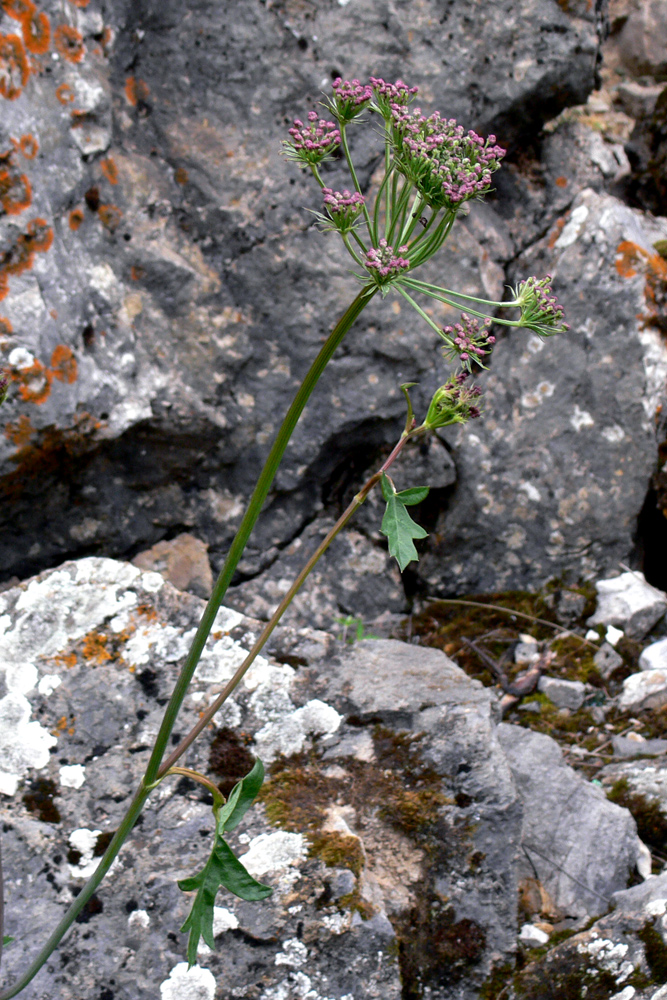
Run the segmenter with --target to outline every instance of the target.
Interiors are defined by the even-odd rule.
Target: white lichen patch
[[[271,873],[284,872],[299,865],[307,857],[307,846],[305,838],[301,834],[282,831],[258,835],[250,842],[248,851],[243,855],[239,859],[253,877],[259,878]]]
[[[589,214],[589,209],[586,205],[582,204],[572,211],[569,221],[567,222],[555,244],[556,249],[564,249],[574,244],[581,234],[583,230],[584,224]]]
[[[594,419],[588,411],[583,410],[575,403],[574,409],[569,421],[571,425],[578,434],[583,429],[585,429],[594,426]]]
[[[632,962],[624,960],[630,947],[623,943],[614,943],[611,939],[600,938],[577,944],[577,951],[591,958],[599,968],[612,974],[620,985],[635,971]]]
[[[519,484],[518,489],[525,493],[528,499],[534,502],[541,502],[541,495],[538,489],[531,483],[526,481],[523,481]]]
[[[216,988],[216,982],[214,976],[209,970],[196,965],[188,969],[187,962],[180,962],[170,971],[168,980],[163,981],[160,985],[160,994],[161,1000],[214,1000]]]
[[[150,917],[147,911],[142,909],[138,909],[131,912],[128,918],[128,928],[133,929],[147,929],[150,923]]]
[[[40,769],[46,766],[49,760],[49,749],[57,743],[56,739],[36,721],[30,721],[31,707],[27,699],[21,694],[9,693],[0,702],[0,792],[7,795],[15,794],[19,781],[30,768]]]
[[[73,765],[64,765],[59,768],[59,778],[61,786],[78,789],[85,783],[85,766],[78,764]]]
[[[293,968],[299,968],[307,962],[308,953],[308,949],[301,941],[296,938],[291,938],[283,942],[282,951],[277,953],[274,960],[277,966],[281,965]]]
[[[322,924],[332,935],[340,935],[347,932],[351,928],[352,914],[351,910],[344,912],[337,912],[333,914],[327,914],[322,917]]]
[[[94,858],[94,852],[98,837],[102,831],[98,829],[92,830],[85,828],[80,828],[73,831],[69,836],[69,843],[74,850],[78,851],[81,857],[77,865],[69,864],[70,872],[73,877],[82,878],[89,878],[94,872],[99,862],[99,858]]]
[[[301,708],[289,712],[284,712],[276,719],[278,712],[274,710],[274,721],[270,721],[256,733],[255,740],[260,758],[268,763],[272,761],[280,754],[288,756],[300,751],[309,735],[332,735],[339,728],[342,718],[335,709],[318,699],[314,699]]]
[[[42,676],[37,685],[37,689],[40,694],[47,697],[62,683],[61,677],[57,674],[46,674]]]
[[[555,385],[546,381],[542,381],[533,389],[523,394],[521,398],[521,404],[526,408],[531,409],[539,406],[548,398],[553,395],[555,389]]]

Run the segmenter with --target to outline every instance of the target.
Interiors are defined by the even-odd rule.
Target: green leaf
[[[396,558],[401,572],[412,561],[418,561],[418,554],[412,539],[426,538],[428,533],[411,518],[406,509],[406,505],[417,503],[427,495],[428,488],[416,488],[396,493],[388,477],[383,473],[381,483],[383,495],[387,504],[380,531],[388,538],[390,554]]]
[[[256,901],[266,898],[274,891],[270,887],[255,880],[236,857],[224,839],[224,832],[235,827],[255,799],[261,787],[264,775],[263,765],[257,760],[251,772],[234,787],[225,806],[220,810],[217,817],[214,842],[210,857],[205,866],[197,875],[178,881],[178,887],[185,892],[196,891],[196,896],[189,914],[181,928],[182,932],[189,931],[187,954],[189,967],[196,964],[198,944],[201,936],[209,947],[216,948],[213,933],[213,909],[218,890],[221,886],[246,901]]]
[[[429,487],[413,487],[396,493],[396,497],[406,506],[420,503],[429,493]]]
[[[15,940],[14,937],[10,936],[3,936],[3,947],[10,944],[11,943]]]
[[[257,759],[251,771],[239,782],[235,785],[226,804],[220,812],[218,822],[224,819],[223,830],[228,831],[234,830],[258,795],[264,779],[264,768],[261,760]]]

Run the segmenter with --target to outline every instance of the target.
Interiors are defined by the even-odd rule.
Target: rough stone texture
[[[663,87],[657,99],[654,108],[639,117],[626,148],[627,154],[633,169],[633,176],[628,186],[629,194],[643,207],[659,215],[667,215],[667,87]]]
[[[574,571],[577,575],[596,576],[628,559],[633,549],[637,517],[655,461],[655,413],[664,396],[667,356],[652,295],[656,255],[651,242],[667,229],[609,197],[585,191],[551,234],[520,258],[515,274],[552,272],[558,297],[565,303],[572,330],[546,343],[515,330],[496,346],[491,371],[483,378],[486,400],[485,419],[449,435],[459,478],[448,508],[438,519],[431,549],[418,568],[433,592],[469,592],[537,584],[551,576]]]
[[[134,565],[144,570],[153,570],[162,574],[176,589],[189,591],[202,598],[209,598],[213,585],[212,573],[207,554],[207,545],[191,534],[184,533],[169,541],[161,542],[136,556],[132,561]]]
[[[569,681],[558,678],[548,677],[541,677],[538,683],[538,690],[547,696],[552,703],[560,708],[566,708],[576,712],[583,704],[586,692],[586,685],[578,681]]]
[[[624,663],[623,659],[608,642],[604,642],[595,654],[593,658],[596,668],[605,681]]]
[[[169,534],[193,527],[209,543],[216,568],[240,515],[239,498],[253,482],[280,414],[326,331],[354,293],[346,262],[333,241],[315,234],[302,207],[317,207],[316,190],[278,155],[286,121],[312,104],[333,73],[406,75],[421,85],[425,103],[516,146],[527,128],[534,130],[569,103],[584,100],[593,85],[607,3],[531,1],[518,10],[509,0],[491,6],[481,22],[464,3],[394,4],[241,0],[221,5],[164,3],[116,1],[104,10],[39,4],[55,26],[64,20],[82,32],[85,53],[79,63],[43,56],[18,100],[3,103],[0,149],[30,132],[39,143],[37,159],[27,162],[16,152],[12,162],[32,183],[33,205],[1,222],[3,247],[13,246],[31,219],[42,216],[55,232],[52,249],[35,255],[33,269],[11,277],[2,312],[13,328],[2,337],[16,387],[2,449],[3,514],[15,540],[0,551],[4,575],[25,575],[80,551],[133,554]],[[423,397],[443,377],[432,339],[397,303],[371,307],[333,366],[297,436],[247,563],[255,573],[313,517],[330,486],[361,449],[365,463],[399,431],[403,404],[397,385],[407,379],[421,381]],[[497,256],[499,240],[461,228],[438,265],[460,288],[492,298],[503,291],[504,275]],[[354,145],[363,185],[368,185],[377,157],[362,137]],[[326,175],[334,183],[339,175],[335,163]],[[7,17],[2,30],[18,30]]]
[[[658,669],[667,669],[667,638],[662,639],[650,644],[643,649],[639,657],[639,666],[641,670]]]
[[[642,639],[664,615],[667,608],[667,594],[647,583],[642,573],[635,571],[623,573],[615,577],[596,581],[597,603],[595,612],[587,621],[588,626],[603,625],[612,625],[620,628],[631,637]]]
[[[363,642],[323,662],[321,635],[297,635],[284,627],[276,642],[303,665],[300,670],[260,657],[215,722],[224,728],[209,733],[188,753],[187,764],[218,777],[227,789],[248,768],[253,750],[274,764],[259,806],[251,811],[231,842],[253,874],[275,886],[275,895],[263,905],[246,904],[221,892],[214,918],[219,951],[200,950],[198,969],[187,976],[183,964],[185,937],[178,932],[189,904],[174,882],[200,867],[210,842],[211,816],[205,794],[185,780],[160,785],[109,879],[56,955],[24,994],[27,1000],[77,1000],[111,990],[118,1000],[174,999],[196,988],[206,1000],[231,995],[256,1000],[390,998],[427,987],[438,1000],[474,1000],[493,963],[512,959],[516,944],[516,857],[521,829],[521,809],[507,762],[494,734],[491,694],[439,652],[394,642]],[[10,714],[2,715],[4,744],[26,749],[47,742],[40,759],[1,757],[5,794],[16,792],[7,804],[3,837],[8,931],[17,940],[7,951],[3,974],[9,982],[37,948],[96,862],[105,839],[116,828],[141,773],[167,697],[203,606],[198,598],[175,590],[160,574],[108,559],[89,558],[71,562],[0,594],[5,702],[14,699],[31,718],[29,731]],[[224,608],[220,613],[177,727],[182,734],[242,659],[260,624]]]
[[[623,687],[618,703],[621,710],[629,712],[637,712],[647,709],[658,709],[667,703],[667,670],[662,669],[649,669],[631,675],[624,680]]]
[[[633,0],[627,12],[627,18],[616,38],[615,45],[623,64],[636,76],[647,75],[667,79],[667,10],[662,0]]]
[[[502,723],[498,728],[498,739],[509,761],[524,807],[522,842],[525,852],[519,864],[523,878],[538,877],[561,914],[571,916],[598,915],[606,911],[612,893],[625,887],[629,873],[634,869],[638,854],[638,841],[635,823],[627,811],[609,802],[602,791],[586,781],[564,763],[557,743],[544,735]]]

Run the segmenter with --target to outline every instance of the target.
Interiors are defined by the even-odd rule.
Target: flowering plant
[[[283,145],[288,158],[312,173],[323,194],[322,212],[316,213],[321,229],[338,233],[355,266],[360,290],[331,332],[301,384],[271,448],[172,693],[143,778],[131,804],[97,868],[21,980],[0,994],[0,1000],[8,1000],[21,992],[45,962],[91,898],[133,828],[153,789],[167,778],[183,774],[204,786],[212,794],[215,828],[212,854],[200,873],[178,883],[185,892],[196,892],[191,911],[182,929],[189,932],[188,961],[194,963],[201,936],[213,948],[213,905],[220,886],[247,900],[260,900],[272,890],[253,879],[229,848],[224,835],[236,826],[259,792],[264,772],[259,760],[225,801],[218,787],[204,775],[176,764],[239,684],[315,564],[378,483],[387,506],[381,528],[401,569],[419,557],[413,541],[427,535],[406,510],[426,498],[427,485],[397,491],[388,472],[408,442],[438,429],[479,417],[481,389],[471,380],[486,364],[495,342],[490,323],[529,329],[542,338],[568,329],[548,276],[520,281],[510,302],[490,301],[418,280],[414,273],[441,248],[466,203],[483,197],[491,188],[492,178],[505,153],[492,134],[485,139],[436,113],[426,116],[412,105],[418,90],[398,79],[394,84],[372,76],[367,83],[335,79],[332,94],[324,100],[325,116],[312,109],[305,122],[296,118]],[[177,718],[213,624],[297,422],[328,361],[366,305],[377,295],[399,294],[440,337],[445,358],[459,366],[434,393],[422,424],[415,419],[407,383],[402,386],[407,406],[406,426],[388,458],[362,487],[293,582],[240,667],[188,735],[165,757]],[[373,115],[380,118],[385,170],[373,196],[362,190],[350,152],[346,129],[364,124]],[[417,300],[424,296],[466,310],[455,325],[439,327]],[[349,171],[351,187],[338,192],[325,184],[320,168],[335,157],[343,157]],[[0,403],[8,382],[0,377]]]

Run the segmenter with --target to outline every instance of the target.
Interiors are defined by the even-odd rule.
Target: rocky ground
[[[12,383],[0,453],[3,670],[0,688],[0,774],[8,945],[2,964],[7,984],[25,967],[107,846],[145,764],[163,707],[275,426],[306,363],[350,294],[344,261],[304,218],[313,193],[277,154],[285,126],[334,74],[403,76],[420,85],[424,101],[483,131],[495,130],[510,152],[492,198],[473,208],[443,257],[450,284],[493,299],[526,274],[551,272],[572,327],[549,343],[501,336],[485,386],[485,418],[414,453],[402,474],[433,486],[417,517],[430,529],[418,564],[401,577],[387,556],[374,499],[323,559],[262,658],[188,759],[228,789],[259,754],[270,771],[259,803],[231,839],[251,873],[275,889],[268,903],[247,904],[220,893],[214,915],[215,953],[203,946],[192,971],[184,964],[187,899],[175,882],[200,868],[211,840],[210,798],[186,778],[160,788],[114,868],[63,944],[23,995],[28,1000],[229,1000],[520,1000],[664,1000],[667,996],[667,494],[664,405],[667,376],[667,19],[661,0],[529,1],[489,5],[481,23],[467,3],[276,0],[215,4],[46,3],[34,13],[25,72],[0,47],[0,342]],[[225,681],[319,538],[401,431],[401,380],[419,380],[419,403],[443,376],[429,336],[390,301],[369,310],[306,415],[185,703],[183,731]],[[6,0],[0,22],[2,39],[22,31],[18,5]],[[374,150],[358,144],[363,184],[372,184]]]

